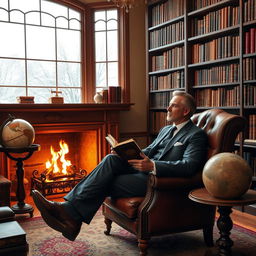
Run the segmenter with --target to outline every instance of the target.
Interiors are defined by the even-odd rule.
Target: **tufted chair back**
[[[105,234],[109,236],[112,222],[113,221],[127,230],[136,235],[141,256],[147,255],[148,242],[150,237],[180,232],[203,229],[204,240],[207,246],[213,246],[213,229],[215,217],[215,207],[210,205],[198,204],[188,198],[188,195],[191,190],[203,186],[202,179],[202,170],[199,170],[197,174],[190,178],[168,177],[158,177],[154,175],[149,175],[149,179],[146,196],[144,197],[121,198],[117,199],[106,198],[102,208],[105,217],[106,229]],[[230,114],[220,109],[211,109],[194,115],[191,119],[195,124],[203,129],[207,134],[209,139],[208,158],[218,153],[225,152],[233,152],[235,140],[239,132],[243,130],[245,126],[245,119],[237,115]]]
[[[232,152],[234,149],[234,143],[238,133],[244,129],[246,121],[242,116],[234,115],[228,113],[221,109],[212,109],[199,113],[195,114],[191,119],[197,126],[201,128],[207,133],[208,137],[208,159],[214,155],[223,152]]]

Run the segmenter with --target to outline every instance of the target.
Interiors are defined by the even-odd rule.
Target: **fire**
[[[48,171],[47,175],[48,174],[51,172],[54,175],[68,175],[68,167],[72,165],[71,162],[71,161],[65,159],[65,155],[69,152],[69,148],[67,142],[66,144],[64,140],[60,140],[59,145],[60,146],[60,150],[57,152],[56,153],[51,145],[50,149],[52,157],[51,161],[48,160],[46,163],[46,168]]]

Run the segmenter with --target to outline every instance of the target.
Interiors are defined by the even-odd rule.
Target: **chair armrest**
[[[202,172],[200,172],[195,175],[194,176],[185,178],[181,177],[158,177],[152,174],[150,174],[148,186],[152,189],[163,190],[180,190],[178,189],[185,190],[190,190],[198,187],[202,187],[204,186],[202,180]]]

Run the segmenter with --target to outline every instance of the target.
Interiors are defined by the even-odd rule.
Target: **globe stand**
[[[26,196],[24,186],[24,176],[23,161],[26,160],[31,157],[34,152],[40,150],[40,145],[36,144],[32,144],[31,146],[24,148],[13,148],[0,146],[0,152],[4,152],[7,156],[9,158],[17,162],[16,165],[17,186],[16,195],[18,201],[17,204],[16,204],[11,207],[15,214],[20,214],[29,213],[31,218],[32,216],[33,218],[33,212],[34,210],[32,206],[24,202]],[[11,154],[23,154],[21,153],[26,153],[26,155],[22,157],[16,157]]]

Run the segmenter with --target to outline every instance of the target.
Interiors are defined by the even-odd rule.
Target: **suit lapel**
[[[158,158],[160,159],[173,147],[176,142],[177,142],[184,136],[188,133],[191,128],[193,124],[191,120],[190,122],[189,122],[182,128],[181,129],[167,144],[164,149],[160,157]]]
[[[162,134],[160,138],[157,139],[156,143],[152,149],[150,151],[148,155],[150,157],[154,155],[157,149],[157,147],[161,141],[167,137],[170,133],[170,132],[173,127],[172,125],[167,129],[166,130],[163,134]]]

